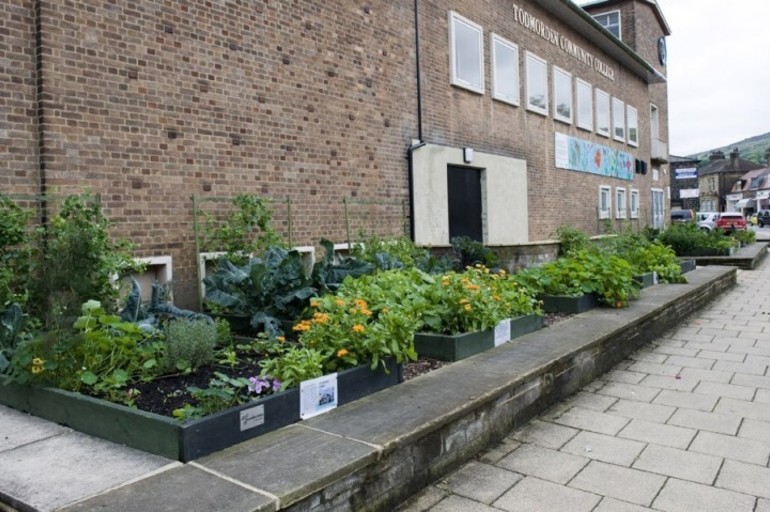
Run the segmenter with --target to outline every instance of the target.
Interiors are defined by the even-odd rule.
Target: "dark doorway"
[[[457,236],[465,236],[483,243],[482,220],[481,183],[481,170],[454,166],[448,166],[447,171],[449,226],[449,232],[450,240]]]

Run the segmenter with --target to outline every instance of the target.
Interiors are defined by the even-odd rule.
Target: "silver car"
[[[716,222],[718,218],[718,212],[696,212],[696,221],[697,225],[700,229],[709,230],[713,230],[716,226]]]

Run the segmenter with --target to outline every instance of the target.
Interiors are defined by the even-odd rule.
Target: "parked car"
[[[770,210],[765,209],[757,211],[757,223],[759,227],[763,227],[766,225],[770,225]]]
[[[670,214],[672,223],[687,223],[695,221],[695,216],[693,210],[687,209],[683,209],[681,210],[672,210]]]
[[[742,230],[747,230],[747,223],[741,212],[723,212],[719,214],[716,225],[717,228],[727,231]]]
[[[697,224],[700,229],[713,230],[716,226],[717,219],[719,214],[718,212],[697,212],[696,216],[696,220]]]

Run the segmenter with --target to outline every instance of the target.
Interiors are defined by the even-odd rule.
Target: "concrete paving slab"
[[[425,512],[451,494],[447,491],[439,488],[433,485],[427,487],[420,492],[419,493],[400,505],[395,512]]]
[[[376,459],[378,450],[370,446],[295,424],[199,459],[197,463],[215,473],[243,483],[266,494],[279,497],[282,508],[340,479]]]
[[[633,464],[633,468],[700,483],[713,484],[722,463],[722,458],[667,447],[650,444]]]
[[[624,466],[630,466],[645,447],[645,443],[605,435],[588,432],[581,432],[561,449],[562,451],[580,456]]]
[[[670,406],[625,400],[620,399],[607,410],[607,413],[628,418],[644,420],[659,423],[665,423],[673,414],[677,409]]]
[[[597,508],[592,512],[650,512],[649,508],[633,504],[608,497],[604,497]]]
[[[221,510],[226,507],[227,512],[272,512],[276,510],[276,502],[268,497],[206,472],[192,465],[176,467],[141,480],[131,485],[122,487],[61,510],[60,512],[90,512],[112,510],[123,512],[170,512],[183,510],[187,512],[207,512]]]
[[[630,384],[638,384],[647,374],[639,372],[634,372],[626,370],[613,370],[606,374],[602,379],[611,382]]]
[[[759,389],[756,393],[755,398],[754,396],[754,401],[765,404],[770,404],[770,390],[764,389]],[[733,397],[736,398],[750,400],[752,398],[741,397]]]
[[[496,464],[501,459],[506,456],[521,445],[520,441],[515,440],[512,436],[508,436],[501,441],[501,442],[494,446],[485,450],[479,454],[478,459],[480,462],[488,464]]]
[[[431,508],[431,512],[499,512],[499,510],[482,503],[466,498],[459,496],[450,495]]]
[[[642,386],[649,387],[661,390],[665,389],[670,390],[690,392],[697,385],[699,381],[695,379],[688,379],[681,376],[671,376],[649,375],[642,380],[639,385]]]
[[[598,393],[618,398],[642,402],[650,402],[656,398],[661,390],[634,384],[629,384],[614,382],[608,382]],[[647,378],[650,374],[645,374],[642,381]]]
[[[693,391],[695,393],[709,395],[717,397],[726,397],[749,401],[752,400],[756,392],[756,388],[715,382],[705,381],[701,381]]]
[[[744,374],[764,376],[767,371],[768,365],[764,363],[756,361],[751,361],[742,363],[722,360],[715,363],[712,369],[716,371],[721,371]]]
[[[565,445],[568,441],[578,434],[580,430],[569,427],[536,419],[527,424],[524,428],[516,432],[513,436],[516,440],[533,444],[546,448],[558,449]]]
[[[709,486],[672,478],[668,480],[666,484],[652,505],[654,509],[666,512],[691,512],[698,511],[721,512],[750,512],[754,511],[755,497]]]
[[[594,410],[601,412],[605,411],[617,400],[616,398],[589,392],[581,391],[566,401],[566,404],[570,406]]]
[[[653,349],[653,353],[658,354],[662,354],[672,356],[694,357],[698,355],[698,350],[690,348],[683,348],[683,342],[679,341],[671,341],[668,343],[676,343],[676,346],[672,346],[664,344],[660,344]],[[670,362],[668,359],[664,362],[667,364],[678,364]]]
[[[612,435],[616,434],[628,423],[628,419],[578,407],[574,407],[555,419],[556,423],[588,431]]]
[[[766,389],[770,389],[770,377],[766,376],[750,375],[743,374],[737,373],[733,378],[731,382],[733,384]]]
[[[700,350],[696,357],[706,359],[715,360],[723,360],[735,362],[744,362],[746,354],[711,350]]]
[[[697,395],[692,393],[670,390],[662,390],[654,399],[652,403],[672,406],[678,408],[699,410],[706,412],[712,411],[718,401],[718,397],[703,395]]]
[[[11,498],[43,512],[54,510],[107,490],[156,470],[179,463],[75,432],[70,432],[48,438],[7,451],[0,452],[0,491]]]
[[[730,398],[721,398],[713,411],[720,414],[731,415],[762,421],[770,422],[770,404],[752,402]]]
[[[719,487],[751,495],[770,499],[770,468],[729,460],[725,460],[724,464],[720,472],[715,485]]]
[[[687,449],[690,443],[696,435],[697,430],[641,420],[633,420],[630,424],[623,429],[617,436],[619,437],[649,443],[653,443],[665,446],[683,449]]]
[[[9,408],[0,405],[0,431],[2,435],[0,443],[0,451],[10,450],[30,443],[66,433],[71,432],[73,430]]]
[[[761,441],[702,431],[700,431],[689,448],[690,451],[713,455],[727,459],[762,465],[766,466],[770,457],[770,444]]]
[[[742,423],[738,433],[738,437],[758,440],[768,444],[770,444],[770,422],[757,421],[749,419],[745,419]]]
[[[685,368],[692,368],[708,370],[716,363],[714,361],[696,357],[694,354],[690,356],[670,355],[666,360],[664,364],[678,366]]]
[[[568,482],[584,467],[588,464],[589,459],[571,454],[540,447],[535,445],[525,444],[500,461],[497,466],[528,476],[533,476],[541,479],[563,484]]]
[[[683,380],[689,380],[702,381],[726,383],[729,383],[734,374],[731,372],[691,368],[684,368],[680,374]]]
[[[601,498],[600,496],[530,477],[526,477],[499,499],[492,504],[496,508],[511,512],[532,512],[555,511],[589,512],[597,505]]]
[[[467,464],[436,485],[438,487],[454,494],[487,504],[490,504],[524,477],[520,474],[510,471],[504,465],[500,467],[473,461]]]
[[[769,500],[761,498],[758,500],[755,512],[770,512],[770,500]]]
[[[666,478],[659,475],[596,461],[593,461],[570,482],[568,486],[601,495],[615,498],[640,505],[649,506],[665,483]]]

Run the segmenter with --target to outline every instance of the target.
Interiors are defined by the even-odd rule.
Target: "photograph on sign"
[[[302,420],[324,413],[337,407],[338,399],[338,390],[337,373],[331,374],[301,382],[300,385],[300,416]]]

